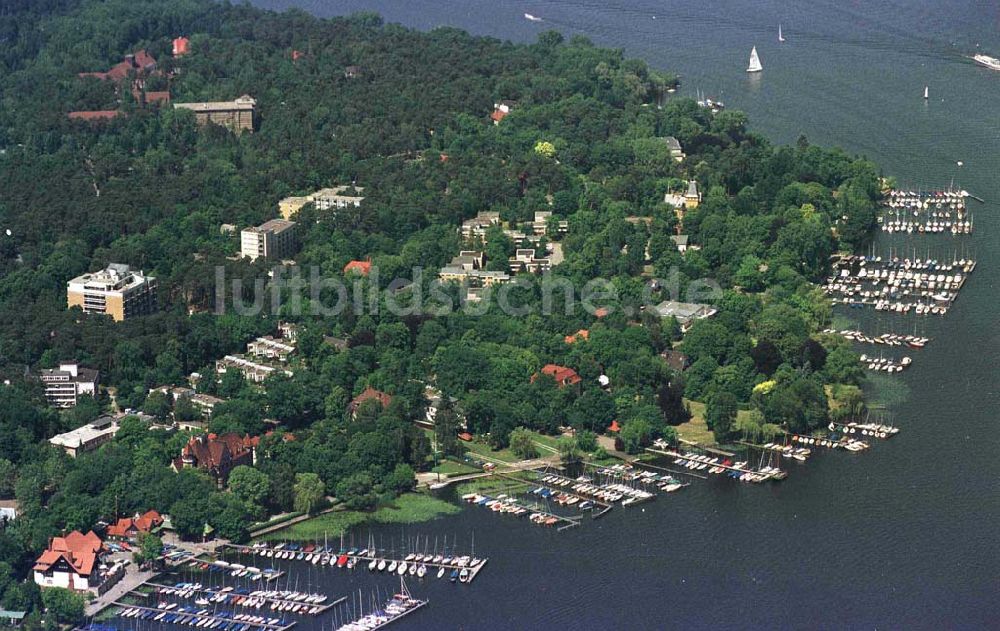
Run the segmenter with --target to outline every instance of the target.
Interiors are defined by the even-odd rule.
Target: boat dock
[[[238,628],[261,631],[286,631],[295,626],[296,621],[274,623],[268,622],[254,622],[242,619],[237,619],[213,613],[209,613],[203,609],[196,611],[189,611],[177,609],[169,610],[162,608],[148,607],[140,605],[133,605],[117,601],[113,605],[123,608],[121,612],[135,612],[136,616],[125,617],[143,617],[148,620],[150,614],[154,618],[164,615],[156,622],[167,624],[179,624],[202,627],[215,628],[222,630],[234,631]],[[213,627],[207,626],[214,623]]]
[[[695,454],[690,454],[673,451],[663,451],[651,448],[646,448],[649,452],[664,456],[675,458],[675,462],[685,462],[696,467],[701,470],[707,469],[709,473],[727,473],[732,477],[738,477],[742,481],[757,483],[769,480],[781,480],[788,475],[779,469],[759,470],[749,469],[707,460],[708,457]]]
[[[363,627],[368,631],[375,631],[401,619],[427,605],[430,602],[426,600],[415,601],[415,602],[406,610],[390,618],[382,618],[372,622],[370,626]],[[351,627],[352,622],[338,628],[336,631],[343,629],[355,629],[358,627]]]
[[[466,582],[471,583],[486,564],[489,558],[474,559],[469,556],[444,557],[436,561],[438,556],[410,554],[403,558],[397,559],[363,550],[364,554],[357,552],[336,552],[318,551],[306,554],[303,550],[283,547],[270,547],[265,544],[250,546],[229,543],[225,547],[244,553],[263,556],[271,552],[271,558],[282,560],[299,560],[312,564],[314,558],[320,559],[315,564],[336,568],[359,567],[363,565],[373,572],[382,571],[389,566],[402,567],[404,575],[412,568],[411,576],[415,575],[420,565],[426,566],[429,577],[431,569],[447,571],[440,577],[448,576],[448,571],[460,572],[464,569],[469,570],[469,578]],[[276,556],[285,552],[290,556]]]
[[[173,596],[183,599],[193,599],[196,594],[200,594],[217,597],[224,594],[226,599],[212,602],[216,604],[243,607],[257,610],[257,606],[247,605],[236,601],[244,601],[248,599],[259,600],[273,611],[291,612],[300,615],[310,615],[317,616],[321,615],[333,607],[345,601],[347,597],[342,597],[331,602],[313,603],[301,600],[286,599],[249,593],[239,593],[235,591],[225,591],[204,587],[187,586],[183,587],[148,582],[143,584],[156,589],[158,594]],[[301,608],[293,611],[297,607]]]

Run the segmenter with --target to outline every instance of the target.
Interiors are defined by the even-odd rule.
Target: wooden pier
[[[230,597],[243,597],[263,600],[272,611],[278,611],[277,607],[291,607],[297,605],[306,607],[309,611],[290,612],[299,615],[310,615],[319,616],[347,599],[346,595],[331,602],[325,602],[321,604],[263,596],[254,596],[250,594],[242,594],[234,591],[222,592],[217,589],[186,587],[178,587],[150,582],[143,584],[158,590],[158,594],[165,590],[191,591],[200,594],[215,596],[221,593],[225,593],[228,599],[214,604],[236,607],[242,607],[253,610],[257,610],[253,607],[247,607],[241,604],[228,602]],[[180,597],[177,593],[168,593],[161,595]],[[288,609],[283,609],[280,613],[289,612]],[[314,607],[318,610],[313,612]]]
[[[121,607],[123,611],[129,609],[153,612],[157,614],[163,613],[169,615],[190,616],[195,622],[210,621],[221,621],[222,624],[234,623],[235,624],[244,624],[256,629],[263,631],[286,631],[296,625],[296,621],[292,621],[284,625],[264,622],[252,622],[245,620],[237,620],[230,618],[209,613],[201,614],[193,612],[181,611],[174,609],[169,611],[164,609],[139,605],[133,605],[117,601],[112,604]],[[162,619],[155,622],[167,624],[177,624],[170,622],[164,623]]]

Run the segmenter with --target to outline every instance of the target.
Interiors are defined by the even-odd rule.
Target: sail
[[[781,24],[779,24],[778,33],[778,41],[780,42],[784,42],[785,40],[782,33],[782,28]]]
[[[751,52],[750,59],[747,71],[751,73],[760,71],[764,68],[761,63],[757,52],[754,46]]]

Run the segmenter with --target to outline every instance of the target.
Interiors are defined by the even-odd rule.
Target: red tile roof
[[[178,470],[186,466],[192,466],[209,471],[220,481],[224,481],[231,469],[240,464],[251,464],[253,448],[257,439],[232,433],[217,436],[214,434],[192,437],[184,447],[179,458],[174,461],[174,468]]]
[[[116,117],[120,115],[120,112],[116,110],[100,110],[98,111],[75,111],[67,113],[69,118],[75,120],[84,120],[88,121],[103,120],[108,120]]]
[[[56,537],[51,540],[49,547],[36,561],[34,571],[45,572],[61,559],[65,559],[68,564],[77,573],[82,576],[88,576],[92,573],[102,546],[100,539],[92,530],[85,535],[78,531],[74,531],[64,537]]]
[[[589,340],[589,331],[585,329],[581,329],[575,333],[564,338],[565,343],[571,344],[581,339],[584,340]]]
[[[79,73],[79,77],[94,77],[103,80],[108,80],[119,81],[128,77],[130,72],[143,73],[149,73],[156,69],[156,60],[145,50],[140,50],[131,55],[127,55],[124,60],[105,72],[87,72]]]
[[[188,53],[190,40],[186,37],[181,36],[173,40],[173,54],[175,57],[183,55]]]
[[[156,510],[151,510],[141,515],[137,514],[134,518],[121,518],[107,528],[107,535],[122,538],[129,538],[139,533],[147,533],[163,523],[163,518]]]
[[[568,385],[574,385],[583,380],[573,369],[566,367],[553,364],[547,364],[541,369],[541,373],[552,376],[553,378],[560,387]],[[537,374],[531,377],[533,383],[537,377]]]
[[[301,51],[297,50],[293,50],[292,52],[292,56],[291,57],[293,61],[296,61],[301,58],[305,56],[305,53]]]
[[[611,424],[608,429],[608,431],[613,432],[619,432],[620,430],[620,426],[617,420],[613,420]]]
[[[352,414],[364,403],[369,400],[378,400],[383,409],[387,408],[390,404],[392,400],[392,396],[368,386],[365,390],[351,401],[348,407],[348,412]]]
[[[490,117],[495,123],[499,123],[508,113],[501,110],[497,109],[491,113]]]
[[[367,276],[370,272],[372,263],[369,261],[352,260],[345,266],[343,271],[345,275],[353,271],[362,275]]]

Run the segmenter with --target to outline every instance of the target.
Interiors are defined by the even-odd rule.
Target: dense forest
[[[312,473],[329,492],[359,508],[412,487],[414,473],[430,463],[432,441],[412,423],[425,415],[427,384],[438,388],[450,403],[439,415],[438,448],[452,452],[459,423],[501,447],[519,425],[549,434],[564,426],[601,433],[617,420],[622,448],[633,451],[690,418],[685,400],[707,403],[709,424],[720,441],[749,430],[812,430],[830,419],[829,386],[859,384],[858,359],[843,342],[818,334],[831,320],[829,303],[817,286],[833,253],[861,246],[873,226],[879,176],[873,163],[808,143],[776,147],[750,129],[742,112],[709,110],[665,92],[673,77],[580,38],[547,31],[532,45],[516,45],[447,28],[420,34],[366,14],[323,21],[296,10],[280,14],[205,0],[20,0],[0,7],[0,368],[0,498],[17,497],[23,515],[0,531],[0,606],[30,610],[41,601],[33,584],[20,582],[51,535],[148,508],[169,512],[182,535],[196,535],[207,519],[221,536],[243,540],[249,521],[295,508],[296,486]],[[497,211],[507,226],[525,225],[541,209],[570,224],[559,244],[566,260],[550,273],[579,287],[598,277],[614,288],[597,315],[577,305],[546,315],[511,316],[490,298],[474,314],[463,310],[396,316],[386,309],[324,317],[279,310],[254,317],[214,313],[216,269],[233,278],[267,278],[268,263],[238,260],[239,238],[219,230],[224,223],[246,228],[276,216],[279,199],[351,182],[365,189],[363,205],[331,214],[307,205],[296,218],[302,231],[297,265],[339,278],[347,261],[370,259],[380,273],[364,280],[389,299],[388,283],[421,267],[425,286],[464,247],[457,227],[481,211]],[[202,378],[198,390],[226,398],[208,421],[209,431],[259,435],[276,425],[296,438],[264,437],[257,466],[224,492],[197,471],[168,468],[189,436],[127,421],[112,444],[73,460],[46,442],[53,434],[86,424],[113,404],[170,416],[152,387],[186,384],[189,373],[214,374],[213,361],[276,329],[279,318],[299,324],[299,364],[293,377],[271,377],[262,389],[229,371],[221,382]],[[246,93],[256,98],[255,132],[238,135],[218,126],[198,127],[191,112],[143,105],[119,85],[77,74],[108,68],[139,48],[155,57],[162,72],[148,80],[147,90],[169,90],[174,101],[229,100]],[[112,262],[126,263],[158,277],[160,311],[121,323],[66,308],[66,281]],[[723,289],[712,304],[719,312],[682,333],[676,321],[639,310],[652,278],[673,278],[682,297],[691,282],[710,277]],[[99,369],[105,391],[68,412],[49,409],[34,374],[64,358]],[[676,250],[677,215],[663,196],[683,188],[696,179],[704,199],[683,217],[683,231],[696,248]],[[393,395],[392,404],[345,413],[348,401],[369,386]],[[571,367],[583,378],[575,389],[533,375],[548,363]],[[485,247],[490,260],[504,262],[516,245],[497,233]],[[68,111],[119,110],[111,120],[70,120]],[[679,373],[660,354],[673,348],[688,356],[691,368]],[[536,307],[542,299],[536,285],[517,289],[518,302]],[[489,115],[501,99],[518,103],[497,126]],[[683,163],[671,159],[664,137],[676,136],[687,155]],[[190,53],[173,57],[171,39],[188,35]],[[583,328],[589,337],[570,345],[564,339]],[[751,412],[737,427],[737,409]]]

